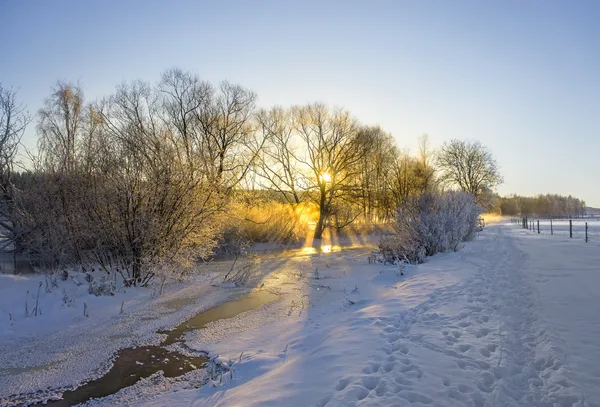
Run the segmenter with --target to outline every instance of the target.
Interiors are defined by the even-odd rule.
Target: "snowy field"
[[[278,299],[252,311],[210,323],[203,329],[185,334],[185,346],[234,362],[230,372],[208,381],[204,371],[194,371],[174,380],[157,374],[111,396],[87,403],[98,406],[435,406],[600,406],[600,319],[596,317],[600,306],[600,241],[585,242],[560,235],[537,234],[512,225],[490,225],[460,252],[437,255],[421,266],[405,268],[402,276],[397,266],[368,263],[369,247],[343,251],[299,251],[263,257],[256,289],[278,294]],[[14,395],[72,386],[107,369],[110,356],[118,347],[159,342],[156,329],[174,326],[194,313],[246,292],[242,290],[209,285],[212,275],[206,274],[187,284],[171,285],[161,298],[150,298],[149,290],[139,289],[109,297],[93,297],[81,292],[74,293],[76,307],[61,306],[62,290],[43,295],[42,316],[9,320],[8,312],[23,313],[25,290],[36,291],[37,278],[0,275],[0,405],[11,405]],[[81,315],[84,300],[91,309],[88,319]],[[125,314],[118,311],[125,299]]]
[[[585,224],[588,223],[588,238],[590,242],[593,241],[600,243],[600,218],[594,218],[590,219],[572,219],[573,231],[573,239],[585,239]],[[555,219],[557,220],[539,219],[540,227],[540,234],[551,234],[551,223],[552,221],[552,233],[558,236],[569,237],[569,219]],[[536,229],[537,234],[537,223],[535,223]],[[536,218],[533,222],[537,222]]]

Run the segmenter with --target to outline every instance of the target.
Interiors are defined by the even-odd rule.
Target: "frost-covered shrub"
[[[480,209],[472,195],[464,192],[452,191],[438,194],[429,193],[407,201],[397,209],[394,234],[383,238],[380,243],[380,250],[385,260],[389,262],[403,260],[413,263],[422,263],[426,257],[450,250],[456,251],[460,249],[462,242],[472,238],[476,230]]]
[[[234,263],[231,269],[225,275],[223,279],[223,283],[233,283],[237,286],[242,286],[246,284],[256,276],[260,270],[260,258],[257,256],[249,256],[243,265],[237,268],[235,267],[237,262]]]
[[[101,279],[97,280],[92,279],[89,283],[89,294],[92,294],[96,296],[100,296],[105,295],[110,296],[114,295],[116,288],[114,281],[103,276]]]

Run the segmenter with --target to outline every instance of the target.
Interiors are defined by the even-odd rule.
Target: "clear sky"
[[[506,183],[499,188],[499,193],[533,194],[551,192],[578,196],[593,206],[600,207],[600,1],[441,1],[226,1],[58,0],[52,1],[0,0],[0,82],[18,88],[20,99],[36,112],[57,79],[80,81],[89,100],[112,93],[118,82],[135,79],[156,81],[165,69],[179,66],[215,83],[225,79],[256,91],[261,106],[298,104],[317,101],[348,108],[365,124],[378,124],[395,136],[400,146],[415,148],[418,135],[428,133],[434,147],[451,138],[478,139],[491,149],[501,166]],[[35,145],[35,131],[32,125],[24,142]]]

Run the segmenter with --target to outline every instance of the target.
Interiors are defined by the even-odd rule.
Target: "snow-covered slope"
[[[594,316],[594,286],[599,286],[600,274],[591,274],[600,256],[597,245],[594,250],[580,241],[552,240],[507,225],[491,226],[461,252],[436,256],[424,265],[407,269],[404,276],[398,275],[394,267],[367,264],[365,256],[312,257],[288,266],[309,273],[318,267],[321,279],[301,278],[292,284],[297,293],[294,299],[275,303],[232,321],[218,322],[189,339],[189,344],[220,354],[222,358],[236,360],[243,350],[241,361],[234,366],[234,375],[199,390],[184,390],[158,394],[122,394],[127,404],[159,406],[407,406],[600,406],[597,364],[600,360],[600,350],[595,344],[600,323]],[[558,295],[563,280],[576,280]],[[581,285],[588,285],[587,294],[581,295]]]
[[[264,277],[257,287],[279,294],[279,300],[232,318],[209,323],[204,329],[186,334],[187,347],[209,351],[224,361],[234,361],[232,374],[225,374],[201,387],[205,376],[193,371],[177,379],[167,379],[157,375],[107,398],[93,401],[91,405],[174,406],[538,406],[543,407],[600,406],[600,347],[596,344],[600,333],[599,298],[596,287],[600,287],[600,244],[534,233],[509,225],[490,225],[460,252],[437,255],[421,266],[405,268],[402,276],[397,266],[368,263],[369,249],[325,253],[295,252],[293,257],[277,256],[263,258]]]

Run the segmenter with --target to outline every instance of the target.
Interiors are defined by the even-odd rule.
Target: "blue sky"
[[[18,88],[21,100],[35,113],[57,79],[82,82],[88,101],[111,93],[120,81],[138,79],[157,81],[164,69],[178,67],[198,73],[203,79],[215,82],[226,79],[256,91],[261,106],[298,104],[317,101],[348,108],[365,124],[379,124],[394,135],[400,145],[415,149],[418,136],[427,133],[435,147],[451,138],[478,139],[492,150],[501,166],[506,183],[499,188],[500,193],[532,194],[549,192],[575,195],[600,208],[600,1],[261,1],[66,1],[0,0],[0,36],[3,40],[0,82]],[[32,125],[24,142],[35,145],[35,131]]]

